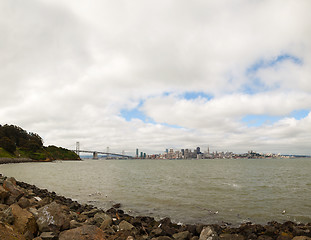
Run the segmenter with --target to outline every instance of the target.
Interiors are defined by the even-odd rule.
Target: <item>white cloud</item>
[[[242,117],[246,115],[259,115],[282,116],[288,116],[293,110],[307,109],[311,108],[311,94],[295,93],[270,92],[268,93],[262,93],[254,95],[238,94],[228,95],[210,100],[203,98],[198,98],[193,100],[181,99],[175,96],[168,96],[151,98],[147,100],[142,108],[146,115],[158,122],[183,126],[188,128],[197,129],[206,128],[211,129],[219,127],[223,130],[227,124],[232,124],[232,127],[236,127],[233,123],[241,120]]]
[[[246,150],[250,147],[267,148],[267,144],[277,151],[282,148],[292,134],[296,136],[287,152],[308,152],[305,143],[310,141],[307,133],[302,133],[301,129],[308,128],[309,117],[301,120],[292,119],[297,125],[291,125],[286,118],[272,125],[250,129],[240,121],[243,116],[249,114],[274,115],[288,117],[291,111],[303,109],[310,110],[311,40],[309,11],[311,2],[307,0],[295,1],[291,0],[259,1],[246,0],[226,1],[142,1],[106,1],[55,0],[51,1],[31,0],[26,2],[21,0],[5,0],[0,2],[0,65],[0,123],[16,124],[30,131],[37,132],[45,139],[46,143],[71,147],[78,140],[86,147],[101,149],[107,145],[116,150],[142,148],[157,151],[171,146],[182,147],[208,144],[229,150]],[[157,123],[145,123],[139,119],[126,121],[119,112],[123,109],[134,109],[143,101],[142,110]],[[291,61],[282,61],[272,66],[261,68],[249,75],[246,71],[259,61],[267,61],[286,54],[301,60],[301,65]],[[213,100],[198,99],[194,100],[180,99],[180,94],[189,91],[200,91],[214,96]],[[261,89],[254,82],[254,78],[258,81],[272,91]],[[252,89],[253,95],[243,92],[248,86]],[[179,125],[183,128],[162,125],[158,123]],[[276,138],[269,137],[272,131]]]

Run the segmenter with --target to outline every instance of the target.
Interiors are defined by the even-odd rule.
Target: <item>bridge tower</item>
[[[76,153],[79,157],[80,151],[80,143],[78,142],[76,142]]]

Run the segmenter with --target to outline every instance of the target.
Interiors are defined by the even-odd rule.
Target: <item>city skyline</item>
[[[159,152],[151,152],[147,153],[140,149],[136,148],[135,153],[122,151],[122,155],[127,155],[125,156],[121,156],[116,152],[110,151],[108,146],[106,153],[99,151],[89,150],[80,152],[77,148],[74,152],[81,154],[82,158],[87,158],[92,157],[93,159],[102,158],[117,158],[124,159],[122,158],[132,157],[138,159],[212,159],[225,158],[229,159],[238,158],[279,158],[302,157],[311,157],[310,155],[292,154],[284,154],[272,152],[259,152],[252,150],[237,153],[232,151],[212,150],[208,147],[206,149],[202,149],[199,146],[193,149],[186,148],[178,149],[168,148],[163,151]],[[87,153],[94,153],[91,155]]]
[[[45,145],[55,145],[74,150],[76,141],[81,142],[81,149],[104,149],[108,146],[115,152],[130,152],[137,147],[147,153],[159,152],[166,148],[193,148],[197,146],[241,153],[250,149],[259,152],[311,155],[311,43],[310,18],[311,0],[280,0],[264,1],[242,0],[229,1],[175,0],[126,1],[122,0],[111,1],[105,0],[37,0],[21,1],[2,0],[0,4],[1,33],[0,56],[0,124],[14,124],[42,136]]]

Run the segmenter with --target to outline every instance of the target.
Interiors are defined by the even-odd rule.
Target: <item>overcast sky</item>
[[[0,0],[0,124],[13,124],[40,135],[44,140],[45,145],[55,145],[73,149],[79,140],[81,149],[94,150],[105,150],[108,145],[111,151],[134,155],[136,148],[147,153],[159,153],[168,148],[180,149],[200,146],[203,151],[209,146],[211,151],[232,151],[240,153],[250,150],[288,154],[311,154],[311,0],[132,0]]]

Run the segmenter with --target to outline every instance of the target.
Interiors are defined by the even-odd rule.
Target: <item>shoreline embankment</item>
[[[120,204],[115,205],[114,207],[106,211],[97,208],[91,205],[81,204],[69,198],[57,195],[55,192],[50,192],[46,189],[41,189],[33,185],[17,181],[13,178],[4,177],[0,173],[0,240],[11,240],[15,239],[26,240],[32,239],[39,240],[88,240],[86,239],[107,240],[171,240],[175,239],[180,240],[240,240],[247,239],[270,240],[276,239],[279,240],[311,240],[311,223],[305,224],[298,224],[291,222],[280,223],[276,222],[270,222],[265,225],[247,223],[235,228],[233,227],[214,224],[181,225],[173,223],[168,217],[158,221],[152,217],[144,216],[130,216],[120,209]]]
[[[0,158],[0,164],[16,163],[34,162],[38,162],[34,160],[29,158]]]

